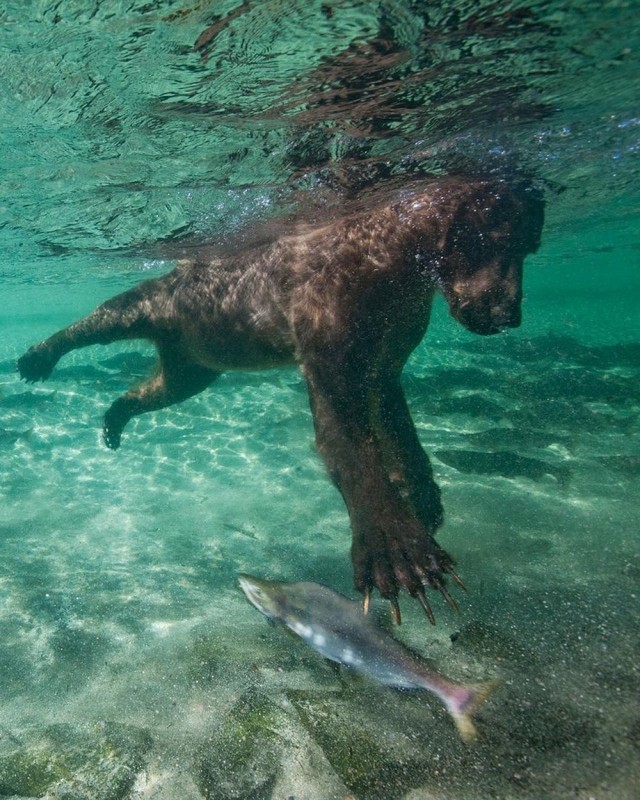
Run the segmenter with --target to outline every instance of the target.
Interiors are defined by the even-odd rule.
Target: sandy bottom
[[[471,748],[460,741],[443,707],[433,695],[397,693],[334,670],[299,640],[268,624],[246,601],[235,581],[239,571],[285,580],[316,580],[351,595],[348,518],[315,453],[305,389],[297,372],[224,376],[214,389],[176,408],[132,422],[117,454],[100,444],[100,418],[108,403],[152,368],[152,354],[131,349],[92,350],[68,356],[47,384],[31,388],[15,378],[12,341],[0,366],[0,797],[184,800],[223,798],[434,800],[496,798],[632,800],[640,780],[639,578],[640,446],[637,423],[640,400],[640,345],[582,345],[575,338],[548,336],[440,343],[436,362],[418,353],[404,382],[419,430],[442,486],[448,519],[440,535],[470,589],[457,617],[434,598],[439,625],[432,629],[411,599],[402,600],[404,624],[394,632],[452,678],[469,681],[499,678],[503,683],[478,717],[479,741]]]

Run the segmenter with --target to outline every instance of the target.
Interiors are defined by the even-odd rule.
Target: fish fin
[[[477,739],[477,731],[471,718],[484,704],[492,692],[500,685],[500,681],[496,680],[476,685],[460,685],[455,692],[447,698],[446,703],[449,711],[463,740],[469,743]]]

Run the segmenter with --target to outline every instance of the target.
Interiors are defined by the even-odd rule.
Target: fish
[[[241,587],[250,602],[269,619],[288,628],[326,658],[362,674],[378,683],[397,689],[426,690],[435,694],[446,706],[463,740],[471,743],[478,735],[472,718],[497,685],[496,681],[474,684],[458,683],[430,668],[426,661],[385,631],[366,615],[359,604],[321,584],[310,582],[285,583],[261,579],[247,574],[239,574],[238,579]]]

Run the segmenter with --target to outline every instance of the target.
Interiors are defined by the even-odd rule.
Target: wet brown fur
[[[375,586],[385,597],[395,597],[400,587],[416,596],[425,584],[439,587],[454,562],[432,537],[443,519],[440,495],[428,459],[419,443],[400,383],[402,367],[427,330],[433,294],[441,290],[454,317],[472,332],[491,334],[520,323],[523,259],[538,248],[544,208],[536,193],[499,182],[451,178],[405,190],[371,208],[352,211],[321,224],[299,224],[273,242],[209,260],[182,262],[170,274],[144,283],[104,303],[91,314],[31,348],[17,363],[22,377],[29,381],[46,379],[59,359],[73,349],[125,339],[150,339],[158,348],[161,369],[150,381],[118,398],[104,416],[105,444],[116,450],[126,423],[133,416],[170,406],[202,391],[224,370],[264,368],[297,363],[309,387],[318,449],[347,505],[353,533],[352,556],[356,587],[367,594]]]

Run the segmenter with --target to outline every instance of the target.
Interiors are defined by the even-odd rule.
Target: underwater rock
[[[428,781],[433,765],[428,748],[418,746],[413,736],[408,733],[396,716],[389,714],[389,709],[382,708],[371,702],[371,694],[367,695],[366,709],[359,708],[360,704],[353,696],[344,697],[326,693],[303,691],[289,691],[287,696],[295,708],[308,732],[322,750],[331,767],[353,795],[360,800],[395,800],[404,796],[408,791],[422,786]],[[402,712],[401,695],[391,695],[394,708]],[[428,709],[424,714],[428,719]]]
[[[111,370],[117,370],[124,375],[145,377],[157,364],[157,358],[150,356],[146,356],[137,352],[129,352],[118,354],[98,361],[101,366]]]
[[[287,694],[278,693],[272,696],[250,688],[241,697],[202,743],[197,753],[191,778],[206,800],[267,800],[288,798],[298,800],[342,800],[349,795],[349,789],[334,771],[318,743],[309,734]],[[327,697],[328,692],[312,692]]]
[[[636,749],[640,750],[640,718],[633,721],[627,730],[626,737]]]
[[[496,378],[492,371],[475,367],[455,367],[449,364],[445,367],[432,368],[426,376],[409,373],[403,375],[403,382],[409,393],[417,398],[440,397],[445,398],[455,391],[463,390],[467,393],[471,390],[484,391],[495,391],[496,385]]]
[[[563,486],[567,484],[571,475],[571,470],[567,467],[554,465],[542,460],[526,457],[507,451],[498,451],[492,452],[464,450],[441,450],[435,452],[435,456],[444,463],[464,473],[488,475],[498,475],[509,478],[525,477],[538,482],[548,475],[555,477],[559,484]]]
[[[528,448],[544,449],[554,445],[572,446],[574,442],[573,438],[556,432],[536,429],[528,429],[497,427],[474,433],[463,434],[466,442],[493,450]]]
[[[76,365],[59,369],[56,374],[56,379],[62,381],[71,381],[80,383],[99,384],[103,383],[112,377],[110,373],[105,370],[97,368],[89,363],[82,365]]]
[[[584,403],[567,401],[563,399],[553,398],[553,399],[533,401],[529,402],[522,408],[510,414],[510,422],[515,427],[531,427],[539,424],[543,419],[547,428],[559,429],[569,435],[582,434],[586,431],[593,433],[598,432],[618,431],[626,433],[634,429],[635,417],[624,416],[620,417],[609,411],[595,409]]]
[[[478,393],[472,393],[459,396],[454,396],[438,400],[429,407],[430,413],[441,416],[448,416],[454,414],[459,414],[482,419],[499,420],[507,415],[507,409]]]
[[[146,755],[152,744],[151,736],[145,730],[120,723],[104,722],[93,725],[76,726],[69,724],[55,724],[40,729],[30,728],[19,731],[3,731],[0,737],[0,797],[14,796],[52,800],[123,800],[128,797],[137,775],[144,765]]]
[[[21,431],[0,428],[0,448],[5,448],[13,445],[22,440],[29,440],[31,437],[33,432],[33,428]]]
[[[596,460],[609,469],[623,475],[628,478],[635,478],[640,476],[640,456],[630,455],[614,455],[610,456],[601,456]]]
[[[196,758],[194,780],[199,789],[207,800],[270,800],[281,769],[282,755],[287,727],[286,714],[278,705],[267,697],[253,690],[248,690],[231,709],[203,744]]]
[[[0,398],[0,404],[5,407],[23,409],[29,409],[37,407],[56,399],[57,392],[38,392],[24,391],[1,397]]]

